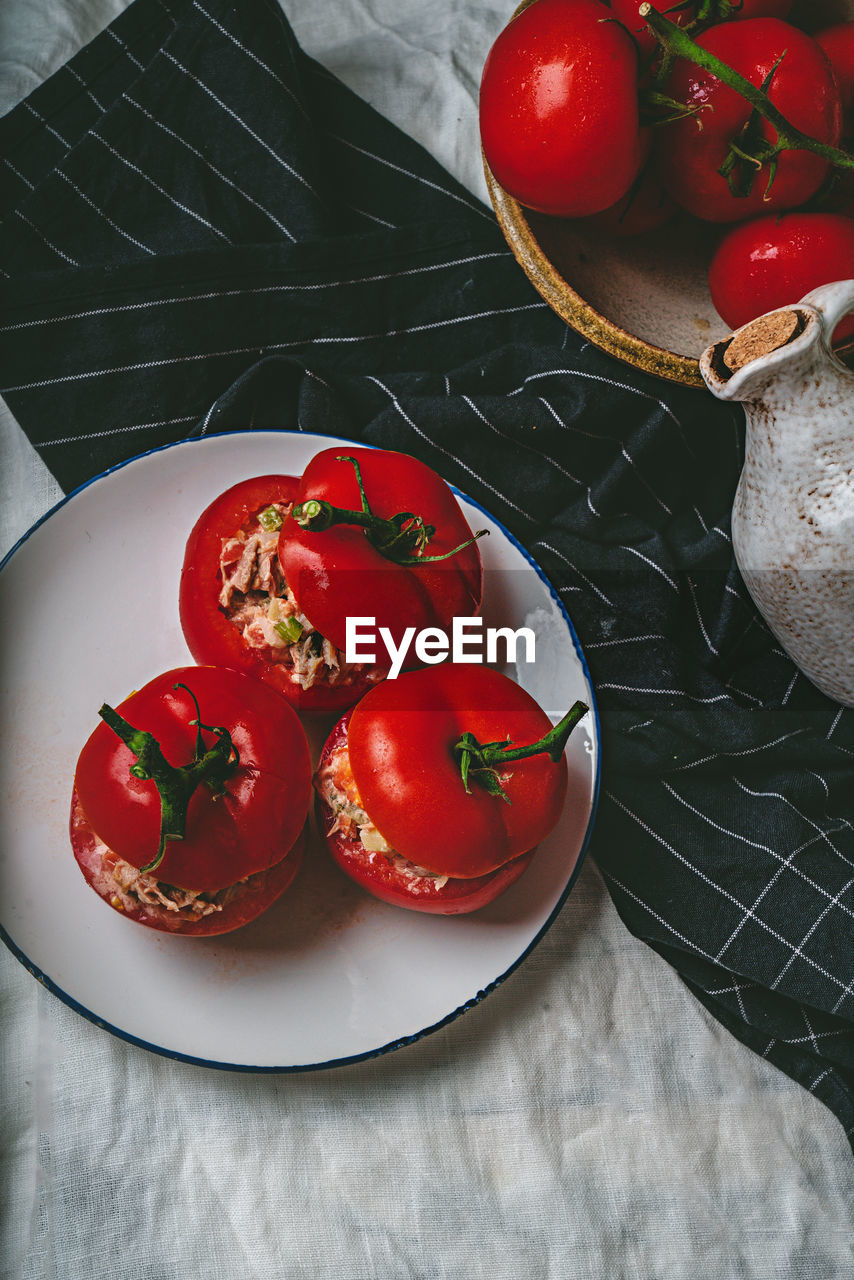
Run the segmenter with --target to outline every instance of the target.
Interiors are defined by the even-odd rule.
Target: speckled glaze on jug
[[[798,313],[802,331],[786,345],[756,358],[730,375],[721,360],[730,339],[706,349],[699,364],[706,384],[719,399],[743,401],[747,422],[745,459],[732,510],[732,535],[737,564],[750,593],[773,633],[804,674],[825,694],[846,706],[854,706],[854,374],[831,353],[831,337],[841,318],[854,309],[854,280],[823,286],[786,311]]]

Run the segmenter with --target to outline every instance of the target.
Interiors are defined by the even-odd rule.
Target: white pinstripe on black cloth
[[[795,670],[758,621],[733,563],[727,518],[740,464],[741,414],[695,392],[667,387],[616,365],[569,332],[532,291],[507,251],[492,217],[425,153],[301,53],[274,0],[136,0],[114,24],[0,123],[4,181],[0,198],[0,381],[11,408],[66,489],[146,448],[183,436],[237,428],[303,427],[411,451],[484,503],[534,552],[572,612],[597,684],[604,727],[605,778],[593,850],[627,926],[665,956],[720,1022],[831,1105],[850,1132],[854,1129],[854,718],[820,696]]]

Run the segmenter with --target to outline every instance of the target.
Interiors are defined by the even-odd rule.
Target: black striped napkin
[[[298,425],[413,452],[493,511],[540,560],[575,620],[597,688],[604,729],[605,781],[592,849],[626,925],[669,960],[708,1009],[741,1039],[805,1084],[854,1131],[854,817],[851,786],[854,721],[797,675],[755,614],[734,566],[727,519],[742,456],[742,414],[704,395],[649,380],[590,349],[539,300],[509,255],[492,216],[418,147],[302,54],[274,0],[137,0],[106,31],[1,121],[0,383],[12,411],[62,485],[70,489],[122,459],[177,438],[236,428]]]

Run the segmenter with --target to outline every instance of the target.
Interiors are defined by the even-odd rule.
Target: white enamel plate
[[[225,937],[183,939],[138,926],[113,911],[87,886],[72,855],[66,826],[75,761],[104,701],[115,704],[160,672],[191,662],[178,621],[178,582],[186,538],[199,513],[222,491],[243,478],[268,472],[300,474],[315,453],[341,441],[290,432],[246,432],[184,442],[142,456],[100,477],[63,501],[20,542],[1,567],[0,584],[8,612],[0,643],[0,715],[5,743],[0,758],[0,906],[4,939],[25,966],[72,1007],[108,1030],[162,1054],[231,1069],[286,1071],[327,1067],[392,1050],[441,1026],[482,998],[521,962],[553,921],[577,873],[593,819],[599,774],[598,724],[586,667],[568,617],[542,574],[502,526],[468,499],[459,497],[471,525],[491,531],[479,544],[485,565],[484,625],[531,627],[537,635],[536,663],[511,670],[555,720],[579,697],[592,708],[568,742],[570,788],[562,819],[520,881],[490,907],[466,917],[435,917],[397,909],[373,900],[340,874],[315,836],[296,885],[254,924]],[[312,731],[316,750],[332,723],[328,719]]]

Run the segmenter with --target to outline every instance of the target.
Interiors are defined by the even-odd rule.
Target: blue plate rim
[[[215,1070],[264,1075],[298,1074],[334,1069],[379,1058],[416,1043],[445,1027],[479,1004],[502,984],[527,958],[553,925],[574,886],[586,857],[597,812],[601,778],[601,723],[588,664],[567,610],[544,571],[531,554],[494,514],[452,483],[451,490],[490,519],[531,566],[547,589],[566,624],[588,688],[597,749],[590,813],[577,860],[564,889],[548,918],[514,962],[483,989],[441,1019],[418,1031],[373,1049],[320,1062],[279,1066],[234,1063],[202,1058],[154,1044],[106,1021],[75,999],[31,961],[0,923],[0,938],[10,952],[40,984],[86,1020],[121,1040],[168,1059]],[[182,446],[198,444],[206,440],[243,435],[258,436],[259,430],[237,429],[184,438],[151,448],[113,465],[66,494],[26,530],[0,561],[0,572],[37,529],[62,508],[94,484],[144,458]],[[285,428],[264,428],[263,433],[285,436],[310,436],[336,444],[374,448],[381,447],[346,438]]]

